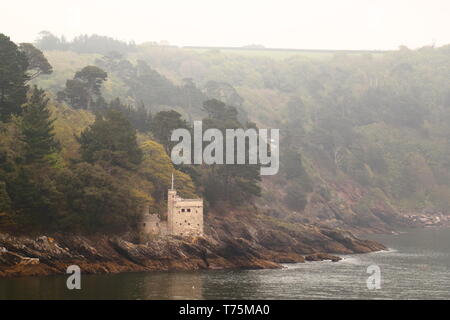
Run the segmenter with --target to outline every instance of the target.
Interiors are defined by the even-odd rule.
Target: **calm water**
[[[421,229],[397,235],[371,236],[392,249],[388,252],[382,252],[360,255],[351,255],[343,256],[344,260],[338,263],[326,262],[313,262],[301,264],[290,264],[281,270],[232,271],[173,272],[135,273],[112,275],[82,275],[82,289],[77,291],[67,291],[65,284],[66,278],[62,276],[7,279],[0,279],[0,299],[337,299],[419,299],[450,299],[450,229]],[[380,290],[368,290],[366,286],[367,266],[375,264],[381,268],[382,281]]]

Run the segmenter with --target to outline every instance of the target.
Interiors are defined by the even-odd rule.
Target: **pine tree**
[[[172,147],[176,145],[176,143],[171,141],[170,138],[173,130],[180,128],[189,128],[188,123],[183,119],[181,114],[173,110],[167,111],[161,111],[156,114],[152,120],[151,129],[154,136],[164,147],[166,152],[169,154]]]
[[[21,107],[26,101],[26,96],[27,88],[26,83],[28,79],[27,71],[28,63],[25,53],[21,52],[16,44],[9,40],[10,38],[0,33],[0,121],[8,121],[12,115],[16,115],[20,114],[22,110]]]
[[[26,145],[26,151],[25,155],[27,163],[48,162],[49,158],[48,156],[58,151],[59,149],[59,144],[55,139],[54,128],[53,124],[55,120],[51,118],[51,112],[48,110],[47,105],[49,100],[45,96],[45,91],[34,86],[31,96],[28,102],[25,106],[21,125],[23,137],[22,138]]]
[[[80,109],[85,109],[92,110],[98,108],[98,104],[101,104],[104,100],[101,93],[101,88],[108,75],[105,71],[95,66],[85,66],[82,70],[77,72],[72,80],[67,80],[65,89],[57,93],[58,101],[64,101],[70,104],[73,108]]]
[[[110,108],[103,117],[103,115],[98,115],[95,122],[92,125],[82,132],[78,140],[81,146],[80,151],[83,160],[90,163],[98,161],[102,161],[110,163],[114,165],[126,168],[133,168],[142,161],[142,152],[138,145],[137,140],[136,131],[121,112]]]

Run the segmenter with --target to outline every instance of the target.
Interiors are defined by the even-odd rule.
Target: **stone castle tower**
[[[145,234],[156,236],[174,235],[181,236],[203,236],[203,199],[184,199],[178,196],[176,190],[174,189],[173,174],[172,175],[172,180],[171,189],[168,190],[167,213],[167,221],[161,221],[158,214],[150,214],[148,211],[148,207],[146,207],[143,218],[142,229]]]
[[[168,234],[184,236],[194,235],[201,236],[203,235],[203,199],[183,199],[178,196],[173,184],[173,174],[172,176],[172,184],[171,188],[168,192],[168,209],[167,213],[168,221]]]

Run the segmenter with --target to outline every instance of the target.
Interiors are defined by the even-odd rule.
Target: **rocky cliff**
[[[0,233],[0,277],[64,274],[68,265],[79,265],[83,273],[113,273],[137,271],[168,270],[184,270],[238,268],[254,269],[259,268],[280,268],[282,263],[327,260],[338,261],[339,257],[332,254],[363,253],[386,249],[382,245],[372,241],[358,239],[349,232],[322,227],[299,224],[285,224],[270,217],[253,214],[243,214],[239,212],[229,212],[225,216],[211,213],[207,218],[206,237],[186,238],[174,237],[147,239],[131,234],[120,236],[96,235],[86,236],[61,234],[43,235],[33,237]]]

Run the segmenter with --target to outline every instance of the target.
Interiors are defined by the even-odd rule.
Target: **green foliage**
[[[27,72],[29,64],[25,53],[20,50],[18,46],[11,41],[8,37],[0,33],[0,121],[5,121],[9,120],[11,116],[21,114],[21,105],[26,102],[26,96],[27,88],[26,83],[29,78]]]
[[[101,69],[95,66],[87,66],[76,73],[73,80],[67,80],[65,90],[58,92],[58,100],[67,102],[73,107],[91,110],[104,107],[105,103],[100,91],[103,83],[107,78],[107,73]]]
[[[101,86],[104,81],[105,81],[107,77],[107,73],[101,69],[95,66],[87,66],[80,71],[76,73],[74,79],[79,81],[85,84],[89,92],[93,94],[99,95]]]
[[[38,47],[42,49],[43,50],[55,50],[59,48],[61,49],[63,47],[62,45],[66,42],[64,38],[63,39],[59,39],[59,38],[48,31],[41,31],[39,34],[39,38],[36,42]]]
[[[74,80],[67,80],[65,90],[58,92],[58,101],[64,101],[70,105],[75,108],[87,108],[89,98],[88,96],[89,94],[85,86],[82,82]]]
[[[67,230],[83,232],[123,232],[135,226],[144,200],[136,195],[119,180],[110,175],[100,166],[81,163],[69,168],[42,171],[38,177],[35,170],[30,170],[22,168],[14,178],[10,180],[7,187],[12,200],[12,208],[15,213],[15,222],[28,228],[50,231],[56,231]]]
[[[62,153],[66,161],[60,166],[49,166],[47,162],[36,164],[24,164],[21,159],[25,157],[26,145],[16,140],[22,132],[16,123],[1,124],[2,136],[0,143],[0,180],[5,182],[4,188],[0,186],[0,196],[2,208],[10,212],[14,223],[23,230],[57,231],[94,232],[123,232],[136,229],[136,223],[140,218],[144,204],[149,204],[152,212],[164,212],[166,207],[165,194],[170,184],[171,175],[174,171],[176,186],[182,196],[190,198],[196,197],[195,188],[189,176],[174,169],[168,156],[161,145],[153,141],[146,135],[138,135],[143,152],[142,161],[138,164],[132,164],[132,170],[123,167],[100,159],[90,163],[79,161],[67,161],[75,155],[79,145],[72,135],[88,130],[98,133],[94,120],[94,116],[85,110],[74,110],[62,105],[56,108],[51,100],[49,109],[53,111],[55,131],[64,148],[70,145],[71,152]],[[102,120],[119,126],[107,132],[122,132],[122,126],[128,122],[119,111],[111,111],[114,115],[110,119],[106,114]],[[127,130],[136,137],[133,129]],[[112,140],[123,141],[116,136]],[[103,121],[99,128],[104,130]]]
[[[44,226],[50,226],[55,223],[54,219],[58,214],[57,206],[61,196],[55,188],[54,181],[50,179],[47,174],[39,174],[30,168],[20,167],[17,174],[12,176],[7,183],[7,189],[12,201],[12,208],[16,214],[16,222],[22,225],[33,226],[37,228]]]
[[[182,196],[195,197],[196,189],[189,176],[174,169],[168,156],[161,145],[153,141],[145,133],[151,129],[152,116],[144,106],[137,108],[123,104],[118,98],[107,104],[100,93],[107,74],[97,67],[87,67],[78,72],[64,92],[65,98],[70,97],[75,106],[83,109],[73,109],[64,104],[55,104],[50,95],[35,86],[26,99],[26,83],[33,75],[50,73],[51,69],[40,51],[24,43],[19,50],[7,37],[1,37],[0,49],[5,58],[0,63],[6,61],[13,64],[24,58],[23,69],[17,68],[22,74],[23,93],[24,103],[14,100],[14,104],[23,110],[23,116],[17,116],[7,123],[0,121],[0,211],[3,225],[5,215],[22,231],[34,231],[119,232],[136,230],[144,205],[150,205],[152,211],[161,212],[165,210],[165,193],[170,183],[171,173],[175,173],[176,186]],[[6,82],[4,101],[12,104],[10,88]],[[0,71],[14,71],[9,64],[1,67]],[[16,74],[9,78],[8,82],[21,78]],[[97,109],[97,116],[84,109]],[[31,60],[30,66],[26,62],[26,55]],[[137,135],[136,128],[144,133]],[[138,139],[145,153],[139,148]],[[15,113],[9,112],[7,119]],[[61,148],[56,141],[61,141]]]
[[[214,164],[201,169],[201,174],[200,183],[204,188],[204,193],[207,200],[214,206],[224,201],[236,205],[240,205],[253,198],[261,195],[261,189],[259,184],[261,179],[259,165],[248,164],[248,156],[245,164]],[[226,135],[226,129],[234,129],[241,128],[245,130],[250,128],[257,129],[255,124],[249,123],[242,125],[237,118],[238,112],[235,108],[215,99],[204,101],[203,108],[209,117],[203,119],[203,130],[205,131],[211,128],[220,129],[224,138]],[[246,150],[249,150],[248,140],[246,140]],[[227,151],[224,145],[224,158]]]
[[[170,140],[173,129],[174,130],[180,128],[188,128],[187,121],[183,120],[181,114],[173,110],[168,111],[162,111],[157,113],[153,118],[151,128],[153,135],[164,147],[169,155],[171,148],[176,144]]]
[[[308,200],[308,193],[313,192],[313,182],[304,167],[300,153],[295,147],[295,143],[292,139],[293,137],[288,135],[280,144],[280,174],[286,182],[285,188],[286,193],[283,199],[288,208],[297,211],[301,211],[306,207]]]
[[[132,127],[130,123],[120,111],[110,109],[103,115],[98,115],[95,121],[90,127],[83,131],[78,139],[80,146],[80,151],[82,159],[87,162],[92,163],[98,161],[102,161],[125,168],[133,168],[141,162],[142,158],[142,152],[138,146],[136,138],[136,131]]]
[[[287,185],[300,184],[302,193],[326,191],[327,199],[331,201],[348,185],[357,190],[370,194],[375,190],[380,190],[397,205],[418,208],[437,206],[448,212],[448,187],[450,179],[450,132],[448,124],[450,120],[450,65],[449,46],[438,48],[426,47],[416,50],[404,48],[392,52],[336,54],[332,52],[283,52],[267,50],[231,49],[188,49],[145,44],[134,47],[135,51],[117,50],[115,54],[105,50],[97,47],[93,54],[76,54],[72,52],[46,52],[55,68],[55,74],[39,79],[53,90],[62,86],[69,73],[85,65],[94,63],[108,72],[109,77],[103,93],[110,99],[119,95],[124,105],[140,105],[142,101],[154,114],[162,110],[173,109],[188,121],[205,117],[203,127],[236,128],[247,122],[242,119],[246,112],[259,126],[279,128],[282,136],[280,174],[274,187],[285,192],[274,193],[273,197],[285,196]],[[207,193],[206,198],[221,201],[232,191],[225,188],[227,177],[239,177],[244,173],[215,167],[211,172],[199,167],[179,167],[195,178],[198,190]],[[202,110],[202,102],[214,98],[236,108],[238,118],[227,115],[227,109],[216,102]],[[158,137],[168,151],[168,130]],[[145,127],[132,121],[132,115],[126,115],[135,127]],[[151,128],[153,135],[164,130]]]
[[[96,60],[96,64],[118,77],[123,84],[122,88],[128,88],[126,94],[132,101],[135,105],[140,104],[145,104],[154,111],[159,111],[164,108],[161,106],[181,107],[184,112],[190,113],[196,115],[200,114],[200,109],[201,105],[207,98],[203,93],[195,84],[192,78],[186,78],[182,79],[182,85],[176,85],[166,77],[151,67],[144,61],[138,59],[135,65],[128,60],[124,59],[123,55],[116,52],[112,52]]]
[[[42,74],[47,75],[51,74],[54,70],[46,58],[43,54],[42,51],[36,48],[30,43],[20,43],[20,49],[26,56],[29,64],[28,66],[29,78],[30,80],[35,78]]]
[[[204,102],[203,105],[203,109],[206,113],[208,117],[204,120],[209,121],[211,127],[212,121],[217,122],[218,126],[220,123],[220,128],[233,128],[239,126],[238,116],[237,118],[238,113],[235,107],[231,106],[228,106],[224,103],[216,99],[212,99]]]
[[[149,67],[146,62],[139,60],[135,68],[132,64],[127,64],[129,77],[124,77],[124,81],[130,87],[130,93],[134,96],[136,101],[141,101],[149,105],[177,105],[177,88],[173,83],[153,69]]]
[[[57,104],[53,101],[49,101],[49,107],[55,120],[54,125],[56,137],[60,143],[61,149],[61,157],[66,160],[79,158],[79,144],[76,138],[85,129],[95,121],[95,115],[86,110],[78,109],[74,109],[64,104]]]
[[[55,140],[54,127],[53,125],[54,121],[51,117],[51,113],[47,107],[48,101],[43,90],[39,89],[35,86],[31,94],[29,101],[24,107],[23,118],[21,122],[21,127],[23,135],[23,140],[26,146],[25,157],[27,162],[30,163],[49,161],[49,156],[59,150],[59,143]]]
[[[108,106],[111,109],[117,110],[123,113],[128,120],[134,128],[140,132],[147,132],[151,130],[152,122],[152,115],[143,104],[136,108],[135,108],[130,105],[124,105],[119,98],[117,98],[110,102]]]
[[[91,36],[85,35],[76,36],[70,43],[63,37],[59,38],[48,31],[41,31],[36,42],[38,47],[44,50],[70,50],[81,53],[101,53],[105,54],[114,51],[123,52],[132,51],[136,48],[134,42],[126,43],[106,36],[92,35]]]
[[[78,54],[74,52],[64,51],[45,51],[44,54],[46,58],[52,66],[53,72],[49,75],[42,75],[36,79],[32,80],[32,84],[36,84],[55,95],[60,91],[64,90],[67,79],[73,79],[75,73],[88,65],[94,65],[95,61],[100,55],[94,54]],[[123,85],[123,84],[117,82],[117,77],[110,75],[105,83],[104,87],[109,89],[102,92],[109,98],[115,97],[126,92],[118,90],[118,86]],[[108,91],[114,88],[114,94]]]
[[[303,165],[301,156],[299,152],[295,151],[288,146],[290,145],[286,145],[283,149],[282,147],[283,152],[280,155],[280,173],[283,174],[284,178],[289,181],[295,181],[300,188],[305,192],[313,192],[313,184]],[[286,151],[286,147],[288,148]],[[281,145],[284,146],[284,144]]]
[[[65,196],[65,213],[58,222],[62,228],[75,228],[81,231],[87,232],[100,231],[116,231],[121,232],[125,231],[131,227],[135,227],[140,215],[140,211],[145,199],[138,197],[124,184],[119,180],[110,175],[102,166],[85,163],[81,163],[72,167],[71,170],[63,170],[59,172],[55,179],[60,191]]]
[[[175,187],[181,196],[187,198],[196,198],[196,189],[192,181],[190,176],[185,173],[175,170],[169,157],[165,151],[162,145],[145,137],[140,145],[143,152],[143,160],[139,167],[137,174],[151,182],[153,187],[149,190],[155,202],[159,202],[160,206],[158,211],[158,203],[151,203],[154,205],[153,209],[157,212],[165,212],[165,199],[167,190],[171,185],[171,176],[174,172],[174,181]]]

